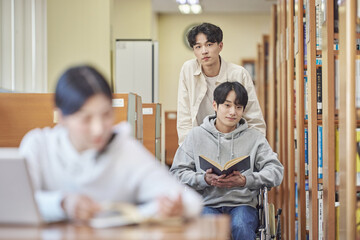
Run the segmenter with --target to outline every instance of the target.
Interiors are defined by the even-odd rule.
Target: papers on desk
[[[180,217],[162,218],[155,218],[143,217],[138,210],[138,208],[134,205],[126,203],[106,203],[102,205],[102,211],[89,221],[89,225],[94,228],[106,228],[124,226],[140,224],[157,224],[175,226],[179,226],[184,223],[185,219]]]

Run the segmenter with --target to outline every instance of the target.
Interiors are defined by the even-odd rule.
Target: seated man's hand
[[[96,213],[98,213],[101,209],[100,205],[87,196],[78,194],[70,194],[66,196],[65,196],[63,200],[62,201],[62,207],[66,213],[70,218],[75,220],[86,221],[93,217]]]
[[[237,187],[241,187],[245,186],[246,182],[246,177],[242,175],[239,171],[234,171],[234,172],[228,175],[229,176],[224,176],[222,175],[217,178],[211,185],[218,187],[227,188]]]
[[[158,198],[158,203],[159,207],[158,214],[160,217],[179,217],[183,215],[184,210],[182,200],[180,193],[176,199],[170,199],[169,197],[163,196]]]
[[[212,183],[214,183],[220,178],[224,178],[225,176],[226,175],[221,175],[219,176],[213,173],[212,174],[212,169],[210,168],[211,169],[207,169],[205,175],[204,180],[205,178],[206,183],[209,185],[211,185],[216,186]]]

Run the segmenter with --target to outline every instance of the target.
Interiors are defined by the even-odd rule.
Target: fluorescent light
[[[181,4],[186,4],[187,0],[176,0],[177,3],[183,5]]]
[[[198,0],[176,0],[176,1],[179,5],[178,7],[180,12],[183,14],[188,14],[192,13],[194,14],[198,14],[202,12],[202,8],[199,2],[201,2]]]
[[[199,0],[188,0],[188,2],[187,0],[188,4],[192,5],[199,4]]]
[[[190,5],[188,4],[181,4],[183,5],[179,5],[179,9],[182,14],[189,14],[191,12]]]
[[[197,4],[193,5],[191,5],[191,12],[195,14],[200,14],[202,12],[202,8],[201,5]]]

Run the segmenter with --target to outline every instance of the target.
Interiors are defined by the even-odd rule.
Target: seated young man
[[[178,148],[170,171],[183,183],[194,189],[202,195],[205,207],[203,211],[204,214],[218,214],[222,213],[231,215],[232,239],[255,239],[255,232],[258,226],[257,197],[262,186],[273,187],[280,185],[283,178],[283,167],[262,133],[256,130],[248,128],[248,124],[242,116],[248,100],[246,89],[239,82],[224,82],[215,89],[213,107],[216,115],[206,117],[201,126],[193,128],[186,137],[184,143]],[[250,156],[250,169],[242,173],[235,171],[226,176],[213,174],[211,168],[205,171],[200,168],[199,158],[200,154],[217,162],[222,166],[227,162],[232,159],[248,155]]]

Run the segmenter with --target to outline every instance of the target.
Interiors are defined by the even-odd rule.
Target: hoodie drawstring
[[[217,159],[220,164],[220,132],[218,132],[217,135],[218,144],[217,145],[218,149],[217,150]],[[231,137],[231,156],[229,160],[232,160],[234,157],[234,135],[232,132]]]
[[[218,131],[217,135],[218,134],[217,140],[218,140],[217,158],[217,159],[220,164],[220,134]]]
[[[234,156],[233,148],[234,146],[234,135],[232,132],[232,136],[231,134],[232,137],[231,142],[231,156],[230,160],[232,160]]]

